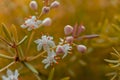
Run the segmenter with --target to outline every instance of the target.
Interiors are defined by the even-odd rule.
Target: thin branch
[[[0,54],[0,57],[3,58],[7,59],[12,60],[15,58],[13,57],[2,54]]]
[[[6,40],[0,36],[0,40],[1,40],[11,47],[12,47],[12,44],[11,44]]]
[[[0,73],[1,72],[5,70],[14,64],[15,62],[14,61],[12,62],[6,66],[4,68],[0,69]]]
[[[43,51],[43,52],[33,57],[29,57],[28,56],[27,61],[31,61],[36,59],[43,55],[43,54],[47,52],[48,51]]]

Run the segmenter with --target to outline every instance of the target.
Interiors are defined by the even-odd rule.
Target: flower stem
[[[38,58],[45,53],[47,52],[45,51],[43,51],[43,52],[33,57],[29,57],[28,56],[27,61],[31,61],[34,60]]]
[[[13,65],[15,62],[14,61],[12,62],[6,66],[4,68],[0,69],[0,73],[1,72]]]

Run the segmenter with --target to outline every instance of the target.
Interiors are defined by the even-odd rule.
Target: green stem
[[[15,58],[13,57],[2,54],[0,54],[0,57],[3,58],[7,59],[12,60]]]
[[[43,51],[43,52],[33,57],[29,57],[28,56],[27,61],[31,61],[34,60],[38,58],[45,53],[47,52],[45,51]]]

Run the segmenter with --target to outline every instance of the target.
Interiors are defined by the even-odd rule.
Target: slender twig
[[[29,36],[25,36],[17,45],[18,46],[24,42],[28,37]]]
[[[43,52],[33,57],[29,57],[28,56],[27,61],[31,61],[36,59],[43,55],[43,54],[47,52],[48,51],[43,51]]]
[[[12,44],[11,44],[6,40],[0,36],[0,40],[1,40],[11,47],[12,47]]]
[[[33,57],[28,57],[26,61],[31,61],[36,59],[43,55],[43,54],[47,52],[46,50],[37,55]],[[51,50],[55,49],[57,46],[56,46],[52,48],[49,49]]]
[[[6,66],[4,68],[0,69],[0,73],[1,72],[13,65],[15,62],[14,61],[12,62]]]
[[[41,80],[40,76],[38,74],[34,74],[38,80]]]
[[[3,58],[7,59],[12,60],[15,58],[13,57],[2,54],[0,54],[0,57]]]

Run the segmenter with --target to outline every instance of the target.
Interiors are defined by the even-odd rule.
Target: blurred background
[[[53,21],[52,26],[48,27],[43,27],[38,30],[37,31],[33,39],[37,39],[42,35],[39,33],[43,32],[44,34],[47,33],[50,35],[54,36],[55,41],[58,42],[59,40],[59,36],[63,38],[64,34],[64,26],[68,24],[74,26],[76,22],[77,23],[82,24],[86,27],[86,31],[80,35],[96,34],[100,35],[100,37],[94,39],[81,41],[77,43],[86,45],[88,49],[86,53],[84,54],[78,53],[75,48],[72,52],[72,54],[67,56],[64,60],[60,60],[58,65],[55,65],[55,72],[54,79],[52,80],[60,80],[65,77],[70,77],[70,80],[111,80],[106,75],[106,73],[113,71],[103,59],[110,58],[110,52],[114,52],[113,51],[112,47],[116,48],[119,52],[120,50],[120,4],[120,0],[59,0],[61,4],[59,8],[51,10],[49,14],[44,15],[41,19],[44,19],[45,17],[49,17],[53,19]],[[0,23],[5,23],[10,28],[11,24],[15,24],[17,27],[19,38],[20,39],[25,35],[30,34],[25,30],[21,29],[20,26],[24,22],[24,18],[33,15],[39,14],[43,5],[41,0],[35,0],[38,2],[39,8],[36,12],[35,12],[29,8],[29,2],[32,0],[0,0]],[[44,65],[42,64],[40,59],[38,59],[30,63],[32,64],[42,73],[43,79],[48,76],[49,72],[50,72],[51,68],[49,68],[46,70],[44,69]],[[21,79],[19,80],[24,80],[28,79],[31,80],[35,80],[35,78],[31,72],[30,74],[30,71],[24,67],[22,67],[23,69],[19,72],[21,73],[20,77]],[[36,45],[32,42],[31,45],[30,50],[26,56],[29,55],[35,55],[36,49]],[[0,59],[0,69],[11,61]],[[13,67],[12,65],[11,69],[18,68],[19,63],[15,65]],[[26,46],[22,45],[23,50],[26,51]],[[0,72],[0,76],[6,73],[5,72],[1,73]]]

